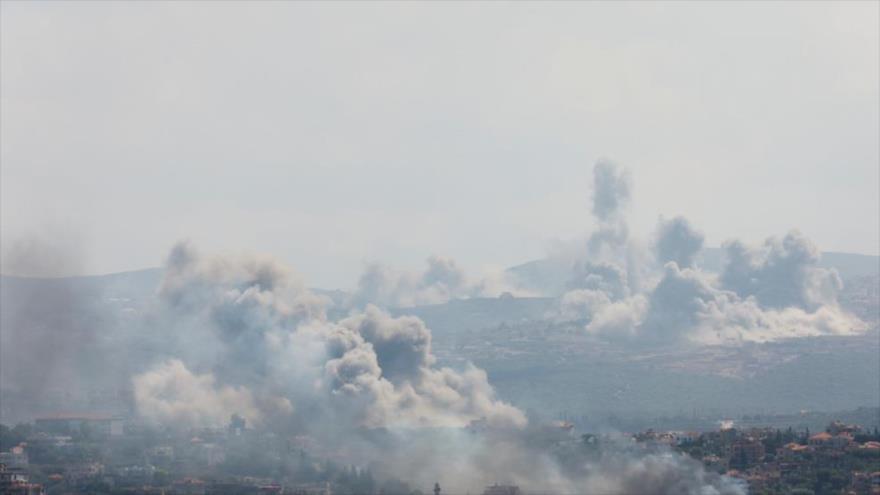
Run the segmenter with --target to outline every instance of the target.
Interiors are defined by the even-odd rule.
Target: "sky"
[[[3,273],[49,276],[104,273],[158,266],[176,240],[188,239],[204,251],[255,251],[276,256],[291,264],[314,287],[352,287],[365,263],[376,261],[406,267],[419,266],[431,254],[451,256],[470,269],[509,266],[544,256],[557,241],[582,237],[592,227],[589,212],[593,162],[606,157],[629,168],[635,181],[630,226],[641,233],[654,229],[660,216],[686,215],[713,246],[734,237],[755,243],[797,227],[824,250],[879,254],[880,232],[880,2],[427,3],[188,2],[3,2],[0,6],[0,257]]]

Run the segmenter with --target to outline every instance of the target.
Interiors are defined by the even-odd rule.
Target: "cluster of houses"
[[[0,461],[0,494],[9,495],[44,495],[45,491],[40,483],[30,483],[27,469],[22,467],[10,467]]]
[[[834,421],[824,431],[812,435],[761,428],[739,430],[727,425],[719,431],[705,432],[657,432],[650,430],[634,435],[634,441],[644,445],[660,445],[678,449],[701,460],[707,469],[741,480],[748,485],[751,493],[776,492],[781,487],[801,486],[805,480],[815,479],[819,471],[835,470],[847,478],[842,493],[880,495],[880,436],[865,434],[858,425],[848,425]]]

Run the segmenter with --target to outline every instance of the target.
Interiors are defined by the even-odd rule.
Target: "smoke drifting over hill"
[[[579,249],[555,256],[554,264],[568,268],[567,291],[559,297],[558,311],[552,317],[558,321],[584,321],[584,328],[590,333],[614,339],[631,339],[634,343],[767,341],[792,337],[853,334],[865,330],[865,323],[840,308],[836,298],[843,285],[835,270],[819,267],[819,250],[802,234],[793,230],[781,238],[769,238],[758,248],[733,239],[724,244],[725,262],[719,275],[703,271],[699,266],[705,236],[683,216],[661,219],[648,242],[633,236],[626,220],[633,194],[633,179],[628,170],[608,160],[601,160],[594,165],[591,211],[596,226]],[[529,289],[517,285],[510,277],[489,278],[473,283],[464,270],[449,258],[434,256],[428,259],[428,267],[421,273],[396,271],[379,264],[370,265],[362,276],[348,305],[361,308],[369,302],[387,308],[443,303],[453,299],[498,295],[502,292],[529,294]]]
[[[358,288],[353,298],[353,304],[375,303],[385,306],[403,307],[446,302],[452,298],[468,296],[473,292],[467,284],[465,272],[451,258],[432,256],[427,259],[428,268],[423,272],[417,273],[396,271],[386,266],[376,263],[368,265],[358,281]]]
[[[865,329],[865,324],[839,307],[836,297],[843,284],[836,271],[818,267],[818,249],[798,231],[791,231],[783,239],[769,238],[761,248],[752,248],[737,240],[725,243],[726,265],[718,278],[695,267],[705,237],[683,217],[660,220],[650,254],[630,238],[624,215],[631,188],[629,174],[619,166],[603,160],[595,165],[594,172],[593,213],[600,227],[588,239],[587,246],[573,266],[570,290],[561,297],[557,318],[564,320],[586,320],[586,331],[614,338],[630,338],[643,343],[670,342],[686,340],[706,342],[765,341],[792,337],[855,333]]]
[[[452,259],[448,257],[433,255],[426,260],[427,268],[421,272],[397,270],[379,263],[370,263],[359,278],[356,291],[348,298],[347,307],[363,308],[366,304],[374,304],[386,308],[398,308],[445,303],[451,300],[475,297],[496,297],[505,292],[517,295],[534,295],[531,291],[520,288],[504,272],[491,272],[478,279],[471,277]]]
[[[473,490],[501,478],[529,488],[572,494],[594,489],[609,493],[626,493],[640,479],[651,482],[655,493],[739,493],[739,488],[719,476],[707,474],[699,464],[664,451],[649,453],[628,451],[626,446],[609,444],[601,456],[586,457],[574,451],[564,463],[534,443],[541,435],[539,426],[530,424],[522,411],[497,399],[484,371],[470,364],[459,370],[439,366],[431,348],[432,334],[420,319],[410,316],[394,317],[370,303],[333,322],[327,315],[328,300],[307,291],[292,271],[269,259],[249,256],[215,257],[200,255],[189,244],[179,244],[170,253],[150,329],[169,339],[169,357],[133,377],[134,393],[138,413],[151,423],[177,428],[223,425],[233,413],[256,425],[286,434],[309,435],[325,446],[353,451],[381,476],[393,476],[426,487],[442,472],[457,474],[445,487],[452,492]],[[449,263],[437,263],[421,280],[454,286],[461,277],[450,277]]]
[[[261,420],[282,416],[304,402],[316,418],[344,414],[346,423],[356,427],[427,426],[462,426],[482,417],[494,424],[520,426],[526,422],[521,412],[495,399],[484,372],[472,367],[462,372],[436,367],[431,350],[431,335],[419,319],[411,317],[394,318],[373,306],[335,322],[327,320],[325,310],[327,300],[304,289],[290,271],[271,260],[252,257],[229,258],[201,256],[185,243],[171,250],[160,294],[164,321],[171,321],[177,332],[191,332],[193,337],[177,334],[184,354],[135,379],[136,396],[140,410],[155,413],[156,419],[170,416],[178,422],[194,419],[205,421],[204,404],[191,404],[196,410],[187,410],[187,401],[173,399],[194,394],[216,404],[216,410],[232,413],[226,405],[242,404],[253,412],[248,419]],[[197,336],[198,349],[214,349],[208,354],[194,349]]]
[[[693,266],[696,258],[703,246],[704,238],[703,234],[693,228],[685,217],[679,216],[667,221],[661,219],[658,226],[655,246],[656,258],[660,263],[675,262],[680,268],[688,268]]]
[[[81,349],[83,336],[94,340],[102,356],[124,356],[126,348],[149,347],[145,363],[106,358],[77,375],[100,382],[94,371],[102,367],[107,381],[130,381],[136,414],[151,424],[180,429],[224,425],[234,413],[256,426],[285,435],[305,435],[332,449],[344,450],[360,461],[377,467],[376,473],[429,486],[440,472],[456,472],[450,491],[469,491],[501,478],[535,490],[563,493],[629,493],[650,486],[654,493],[734,494],[741,490],[689,460],[666,451],[634,452],[625,445],[608,444],[601,456],[568,451],[563,460],[535,441],[541,428],[516,407],[498,398],[485,371],[471,364],[442,366],[432,348],[432,332],[419,317],[406,316],[406,308],[474,297],[496,297],[505,292],[529,293],[506,276],[470,277],[453,259],[433,255],[422,272],[406,272],[375,264],[367,266],[354,293],[333,300],[308,288],[295,272],[272,258],[251,255],[208,256],[181,242],[168,255],[154,299],[130,320],[106,322],[61,336],[72,348]],[[843,284],[834,270],[819,267],[818,249],[796,230],[756,248],[735,240],[725,244],[726,262],[718,275],[700,269],[704,235],[685,218],[660,219],[653,237],[643,242],[631,233],[626,219],[633,188],[629,172],[610,161],[595,165],[592,211],[597,227],[576,252],[556,261],[566,264],[567,290],[559,295],[553,320],[583,324],[584,332],[634,346],[689,342],[714,344],[855,333],[865,328],[861,320],[841,310],[836,298]],[[60,373],[30,374],[28,364],[8,360],[7,344],[46,348],[53,335],[20,331],[17,326],[45,304],[79,310],[92,307],[94,300],[63,285],[55,294],[31,294],[24,305],[4,309],[4,378],[13,377],[20,389],[42,387]]]

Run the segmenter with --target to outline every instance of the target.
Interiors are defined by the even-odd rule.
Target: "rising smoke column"
[[[727,261],[719,278],[703,272],[695,266],[705,237],[682,216],[659,222],[653,246],[653,262],[663,267],[658,273],[650,261],[631,254],[639,251],[626,248],[631,245],[623,214],[631,195],[629,174],[607,161],[600,161],[594,168],[593,213],[600,225],[590,237],[583,259],[573,268],[569,291],[561,297],[555,318],[560,321],[583,321],[587,332],[614,338],[625,338],[637,343],[652,344],[689,341],[709,343],[771,340],[807,336],[851,334],[865,329],[865,324],[839,307],[836,296],[843,285],[835,270],[820,269],[818,249],[798,231],[792,231],[781,239],[769,238],[761,248],[752,248],[737,240],[724,243]],[[632,281],[653,280],[644,287]],[[628,253],[623,262],[621,253]]]
[[[632,182],[631,173],[610,160],[600,159],[593,168],[593,176],[594,184],[592,200],[592,213],[601,223],[606,224],[620,221],[631,199]]]
[[[607,296],[610,301],[618,301],[627,297],[640,286],[642,276],[640,264],[641,255],[639,246],[631,241],[626,216],[631,199],[632,181],[629,171],[615,163],[607,160],[599,160],[593,170],[592,215],[596,223],[596,228],[587,239],[585,250],[573,261],[572,274],[567,285],[571,291],[581,291],[576,294],[569,295],[568,300],[576,305],[598,296],[582,292],[584,291],[599,292]]]
[[[661,218],[657,230],[655,245],[655,253],[657,261],[664,264],[671,261],[676,263],[680,268],[689,268],[693,266],[697,255],[703,249],[704,235],[692,227],[689,221],[680,215],[667,221]]]
[[[615,163],[607,160],[599,160],[593,168],[593,178],[594,182],[591,212],[597,223],[597,228],[590,236],[586,246],[591,259],[618,258],[622,250],[626,248],[629,232],[626,217],[631,199],[632,179],[629,171]]]

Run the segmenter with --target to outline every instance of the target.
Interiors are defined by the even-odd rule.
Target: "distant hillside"
[[[23,297],[37,290],[56,291],[66,291],[73,290],[84,296],[101,296],[110,298],[129,299],[142,299],[149,296],[155,292],[161,280],[162,272],[158,267],[140,270],[93,276],[83,276],[56,278],[38,278],[4,275],[0,275],[0,293],[4,299]]]
[[[529,321],[542,320],[553,307],[553,298],[471,298],[462,300],[453,300],[444,304],[392,309],[394,316],[411,315],[419,317],[438,336],[449,337],[486,328],[496,327],[502,324],[515,324]]]
[[[525,287],[548,294],[557,294],[563,292],[571,274],[571,267],[564,262],[557,260],[547,258],[528,262],[512,267],[506,271],[511,274]],[[822,252],[819,265],[826,268],[835,268],[844,280],[870,276],[876,277],[880,276],[880,256],[833,252]],[[723,268],[724,260],[724,251],[719,248],[705,248],[701,254],[699,262],[699,266],[708,272],[719,272]]]
[[[145,269],[103,275],[56,278],[38,278],[0,275],[0,291],[11,291],[17,294],[23,291],[27,292],[38,287],[51,289],[72,288],[93,295],[101,294],[106,297],[134,299],[142,299],[153,295],[161,282],[162,268],[149,268]],[[571,272],[571,267],[560,261],[547,258],[528,262],[508,268],[507,272],[512,275],[526,287],[548,294],[555,294],[563,292]],[[823,252],[819,266],[836,269],[845,280],[855,278],[869,276],[880,277],[880,256],[833,252]],[[720,271],[723,265],[723,250],[719,248],[707,248],[702,252],[699,264],[704,270],[715,272]],[[341,301],[345,295],[345,291],[310,288],[316,293],[328,296],[335,301]],[[430,308],[423,311],[430,313]]]
[[[601,419],[616,414],[676,414],[701,409],[716,415],[768,411],[830,410],[878,404],[878,330],[860,336],[801,339],[764,344],[750,344],[742,348],[636,349],[591,338],[575,326],[565,327],[545,318],[557,302],[553,298],[498,298],[457,299],[444,304],[390,309],[391,314],[419,316],[433,332],[433,348],[441,365],[458,367],[470,361],[485,369],[500,397],[520,407],[552,415],[562,410]],[[6,397],[18,397],[0,404],[0,417],[23,417],[40,408],[57,409],[62,405],[43,401],[43,396],[60,397],[69,408],[68,391],[75,390],[80,401],[89,401],[91,390],[118,390],[127,386],[127,377],[168,352],[167,343],[154,338],[147,318],[163,273],[160,268],[98,276],[49,279],[0,276],[0,386]],[[854,298],[841,297],[841,303],[869,322],[875,322],[876,302],[864,298],[857,276],[878,275],[878,257],[825,252],[822,265],[837,267],[854,290]],[[538,260],[511,268],[509,272],[549,293],[562,292],[571,269],[549,260]],[[721,250],[709,249],[701,262],[706,269],[717,270],[721,265]],[[345,299],[345,292],[314,290],[337,300]],[[117,349],[120,342],[126,342],[124,353],[101,351]],[[108,362],[123,373],[107,374]],[[337,307],[335,317],[345,316],[345,309]],[[37,355],[43,366],[30,366]],[[32,394],[33,390],[47,391],[48,395]],[[876,278],[862,283],[876,284]]]
[[[880,276],[880,256],[834,252],[822,252],[819,265],[825,268],[835,268],[844,279],[868,276]],[[724,261],[724,251],[719,248],[708,248],[703,251],[701,266],[708,271],[718,272],[722,269]]]
[[[0,295],[11,304],[14,299],[32,294],[37,290],[53,292],[74,290],[80,295],[88,297],[97,297],[108,299],[146,300],[155,295],[162,280],[163,272],[161,268],[149,268],[140,270],[101,275],[54,278],[41,278],[0,275]],[[310,288],[314,293],[326,296],[335,302],[341,302],[346,295],[345,291]]]

